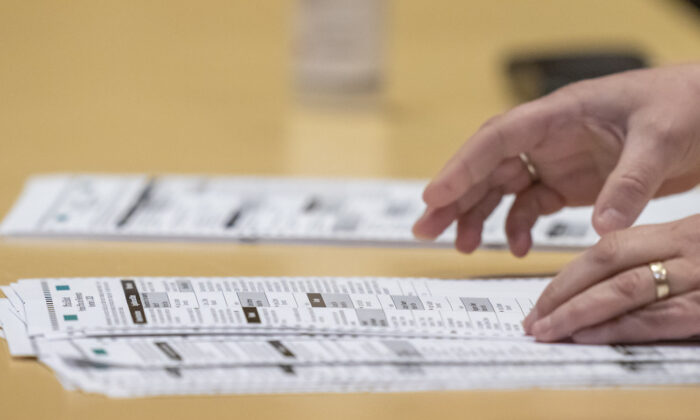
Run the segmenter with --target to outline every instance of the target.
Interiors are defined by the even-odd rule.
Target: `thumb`
[[[664,152],[659,153],[657,142],[650,138],[634,138],[630,134],[617,165],[608,177],[596,201],[593,218],[593,225],[596,231],[601,235],[631,226],[648,203],[654,196],[663,182],[666,174],[666,166],[664,162]]]

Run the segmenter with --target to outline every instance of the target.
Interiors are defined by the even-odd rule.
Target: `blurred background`
[[[426,178],[432,176],[456,148],[490,116],[573,78],[644,65],[663,65],[696,60],[700,54],[700,14],[692,2],[676,0],[459,0],[449,1],[393,0],[155,1],[102,1],[36,2],[1,0],[0,9],[0,188],[5,189],[0,207],[7,210],[26,177],[32,173],[60,171],[292,174],[299,175]]]

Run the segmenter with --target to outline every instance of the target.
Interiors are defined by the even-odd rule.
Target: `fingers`
[[[560,95],[553,95],[518,107],[477,131],[458,151],[431,183],[426,187],[423,197],[428,207],[443,207],[456,200],[480,182],[485,180],[499,165],[505,159],[515,157],[520,153],[533,149],[545,136],[552,119],[559,113],[565,113],[568,108],[563,106]]]
[[[467,213],[492,190],[501,190],[505,193],[513,193],[518,192],[527,187],[530,181],[526,171],[519,158],[514,158],[503,161],[488,180],[482,181],[456,201],[439,208],[428,208],[413,226],[413,235],[422,240],[433,240],[443,232],[454,220]]]
[[[686,338],[700,333],[700,291],[696,291],[652,304],[642,309],[576,332],[572,337],[575,342],[586,344],[630,343],[639,342],[645,342]]]
[[[654,302],[656,298],[656,286],[652,273],[648,266],[644,265],[627,270],[593,286],[572,298],[554,310],[551,314],[536,321],[532,327],[532,333],[537,340],[546,342],[557,341],[570,336],[575,332],[585,328],[605,322]],[[668,281],[672,295],[680,294],[692,290],[697,282],[682,275],[675,277],[669,277]],[[688,267],[683,259],[675,259],[664,262],[669,273],[687,273]]]
[[[438,208],[428,208],[425,212],[416,222],[413,227],[413,234],[418,238],[424,240],[433,240],[439,236],[454,220],[481,200],[488,193],[489,189],[485,183],[480,183],[476,187],[456,201],[446,206]]]
[[[458,219],[457,236],[455,242],[455,248],[461,252],[468,253],[473,252],[480,245],[484,222],[487,218],[499,204],[503,196],[501,192],[497,190],[493,190],[485,196],[483,200]]]
[[[619,162],[606,181],[596,201],[593,219],[594,228],[600,235],[631,226],[649,201],[655,194],[664,180],[668,165],[663,152],[657,149],[658,142],[651,136],[638,129],[629,134]]]
[[[555,309],[576,295],[595,284],[618,273],[634,267],[647,264],[651,261],[672,259],[680,253],[677,242],[672,240],[666,233],[668,224],[635,227],[606,235],[599,242],[566,266],[552,281],[545,289],[533,309],[523,322],[523,326],[526,332],[532,333],[531,329],[534,322],[548,315]]]
[[[506,220],[506,232],[510,249],[515,256],[521,257],[527,254],[532,244],[532,240],[530,231],[540,215],[551,214],[561,209],[564,205],[564,201],[562,197],[554,191],[542,184],[535,184],[519,194],[516,198],[510,210]]]

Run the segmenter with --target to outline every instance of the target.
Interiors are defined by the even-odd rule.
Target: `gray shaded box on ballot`
[[[468,312],[495,312],[493,307],[488,298],[475,298],[464,297],[460,298]]]
[[[182,292],[194,292],[194,290],[190,281],[188,280],[177,280],[176,283],[179,291]]]
[[[171,307],[169,300],[168,293],[162,292],[144,292],[142,294],[143,304],[144,308],[167,308]]]
[[[384,311],[380,309],[356,309],[358,319],[361,325],[366,326],[380,326],[384,327],[388,325],[388,323]]]
[[[396,309],[405,310],[423,310],[424,308],[423,304],[419,297],[415,296],[411,296],[405,295],[406,296],[398,295],[392,295],[391,297],[395,305]]]
[[[326,307],[339,308],[353,308],[354,306],[350,297],[348,294],[327,293],[323,293],[322,296]]]
[[[270,306],[265,293],[261,292],[236,292],[242,305],[248,307],[266,307]]]

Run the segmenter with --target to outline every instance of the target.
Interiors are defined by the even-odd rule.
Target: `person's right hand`
[[[700,181],[700,64],[675,67],[633,71],[572,84],[538,100],[519,106],[504,114],[491,119],[466,142],[425,189],[423,197],[427,205],[426,213],[415,223],[414,234],[420,239],[434,239],[454,221],[458,221],[456,248],[464,252],[472,252],[480,244],[483,222],[499,203],[503,195],[513,193],[517,195],[506,221],[506,231],[511,251],[518,256],[526,255],[532,244],[530,231],[540,215],[553,213],[565,206],[595,205],[592,225],[600,235],[632,225],[651,198],[688,190]],[[525,167],[518,156],[526,152],[539,173],[540,181],[532,183]]]

